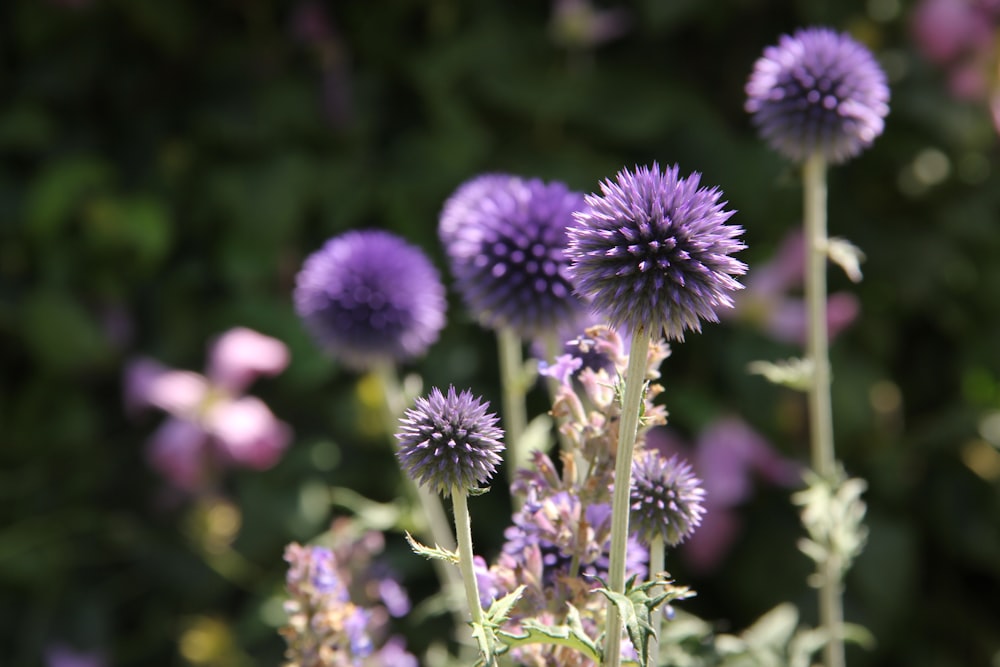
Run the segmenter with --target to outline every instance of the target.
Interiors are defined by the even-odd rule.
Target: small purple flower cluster
[[[373,667],[392,664],[401,667],[418,667],[417,659],[405,650],[405,644],[399,636],[388,636],[389,618],[406,615],[410,609],[409,597],[391,574],[378,569],[371,560],[385,547],[381,533],[370,531],[357,538],[351,538],[351,527],[339,522],[331,532],[335,546],[302,546],[294,542],[286,547],[285,558],[289,565],[285,583],[290,598],[284,603],[289,622],[280,630],[287,643],[285,667]]]
[[[527,618],[552,625],[565,622],[570,605],[579,612],[582,626],[594,637],[602,630],[606,601],[593,591],[607,575],[610,548],[611,506],[619,406],[614,389],[614,377],[628,364],[620,337],[608,326],[595,326],[579,338],[581,354],[599,354],[604,363],[583,366],[582,358],[567,355],[558,362],[574,372],[557,374],[562,378],[551,413],[558,419],[565,444],[560,455],[561,471],[547,454],[535,451],[531,468],[520,470],[511,491],[520,504],[505,532],[506,540],[495,563],[488,567],[480,558],[476,569],[483,606],[523,585],[527,586],[509,621],[514,632]],[[637,508],[643,519],[639,526],[667,520],[678,535],[690,534],[702,512],[699,482],[682,462],[672,458],[647,476],[649,483],[682,488],[669,505]],[[587,665],[591,662],[577,652],[553,645],[534,644],[513,650],[518,665]],[[644,429],[666,421],[666,410],[652,402],[663,389],[656,382],[659,364],[669,355],[669,347],[661,340],[651,344],[647,354],[649,387],[646,394]],[[626,566],[627,573],[646,577],[648,554],[643,534],[638,530],[629,539]]]

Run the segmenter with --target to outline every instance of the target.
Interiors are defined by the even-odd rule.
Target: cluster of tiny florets
[[[348,232],[330,240],[320,249],[307,258],[297,278],[294,299],[296,310],[317,342],[348,367],[366,369],[383,362],[402,362],[423,354],[436,340],[445,323],[445,291],[437,271],[423,251],[391,233],[378,230]]]
[[[404,649],[402,640],[394,636],[383,642],[388,617],[386,607],[376,604],[368,606],[351,601],[349,564],[340,562],[333,550],[320,546],[303,546],[292,542],[285,550],[285,559],[289,565],[285,583],[289,596],[284,605],[289,622],[280,630],[287,644],[284,667],[366,667],[385,664],[395,664],[401,667],[416,667],[417,660]],[[405,613],[410,609],[404,593],[405,606],[395,611]]]
[[[488,412],[489,404],[474,396],[467,390],[458,393],[450,386],[446,395],[434,387],[428,396],[418,398],[413,408],[406,411],[396,436],[400,444],[397,455],[403,469],[411,478],[446,495],[455,490],[468,491],[491,479],[501,461],[503,431],[497,425],[498,419],[495,414]]]
[[[575,214],[576,224],[569,229],[570,274],[578,293],[593,301],[594,309],[607,317],[614,327],[623,327],[633,332],[644,329],[654,338],[664,331],[668,338],[682,339],[685,330],[700,331],[701,320],[718,321],[717,308],[733,306],[730,293],[743,287],[733,276],[745,273],[746,265],[730,256],[745,247],[739,239],[743,228],[725,223],[734,213],[724,209],[720,190],[700,187],[700,174],[681,179],[676,165],[662,172],[657,164],[619,172],[615,180],[602,181],[600,194],[587,195],[588,209]]]
[[[566,229],[572,222],[572,214],[584,207],[583,195],[558,182],[547,182],[503,174],[485,174],[466,182],[446,201],[440,217],[439,231],[455,280],[455,286],[469,309],[484,327],[495,329],[508,326],[525,339],[551,332],[585,313],[584,304],[575,296],[567,274],[567,261],[565,257]]]
[[[826,28],[808,28],[780,38],[778,45],[766,48],[763,55],[756,63],[746,87],[748,98],[745,106],[764,139],[778,152],[795,161],[802,161],[818,152],[830,163],[842,163],[871,145],[884,129],[884,119],[888,112],[889,90],[885,74],[869,50],[849,36]]]
[[[689,465],[674,456],[665,459],[655,450],[646,450],[633,463],[633,478],[630,492],[632,531],[648,544],[657,536],[661,537],[667,546],[676,546],[690,536],[699,525],[705,511],[703,505],[705,493]]]

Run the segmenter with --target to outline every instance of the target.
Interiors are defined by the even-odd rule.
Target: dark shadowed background
[[[424,249],[449,281],[435,231],[441,203],[463,180],[489,169],[559,180],[587,193],[626,165],[675,162],[721,188],[745,231],[751,275],[801,222],[798,172],[759,141],[743,108],[745,81],[763,48],[802,25],[822,24],[849,31],[872,49],[889,75],[893,98],[885,132],[868,152],[830,172],[830,232],[859,244],[868,257],[858,286],[831,269],[831,290],[854,293],[861,311],[832,346],[837,447],[849,473],[868,479],[870,543],[847,580],[846,616],[875,633],[876,647],[850,651],[851,665],[962,666],[1000,664],[1000,155],[985,96],[998,88],[996,52],[983,55],[984,89],[956,96],[948,67],[932,62],[911,28],[916,3],[903,0],[820,2],[608,0],[595,8],[620,11],[593,24],[556,21],[546,0],[277,2],[270,0],[11,0],[0,12],[0,666],[29,667],[57,646],[103,655],[107,665],[276,665],[281,657],[283,545],[312,539],[344,508],[327,504],[327,486],[346,487],[382,503],[399,494],[398,469],[377,425],[365,381],[317,351],[296,317],[289,297],[301,260],[329,237],[352,227],[389,228]],[[145,442],[161,417],[129,418],[123,408],[122,369],[139,354],[178,368],[202,370],[208,340],[237,325],[284,340],[291,350],[290,368],[250,389],[296,430],[293,444],[276,468],[233,472],[224,480],[225,501],[196,502],[172,492],[144,460]],[[739,415],[786,458],[807,459],[802,397],[746,373],[747,362],[798,355],[797,345],[775,340],[746,312],[678,345],[662,368],[673,433],[690,441],[721,416]],[[807,623],[815,620],[808,561],[794,547],[801,532],[786,489],[764,484],[738,509],[741,529],[719,567],[704,573],[677,561],[673,574],[700,592],[685,608],[737,630],[784,599],[801,605]],[[425,386],[454,384],[498,401],[494,335],[477,327],[451,292],[448,327],[426,358],[407,368],[423,375]],[[507,498],[499,487],[474,507],[476,548],[495,554],[509,518]],[[386,554],[417,601],[435,586],[430,569],[392,532]],[[419,650],[427,627],[403,620],[398,627]],[[532,408],[544,410],[543,394],[534,392]]]

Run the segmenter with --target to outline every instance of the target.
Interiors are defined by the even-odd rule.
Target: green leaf
[[[522,434],[519,446],[516,449],[516,459],[513,463],[516,469],[526,468],[530,466],[535,451],[549,452],[555,440],[551,437],[553,421],[548,414],[542,413],[531,420]]]
[[[755,361],[748,364],[747,369],[751,374],[761,375],[771,383],[802,391],[808,390],[813,370],[811,361],[806,359],[791,358],[786,360],[777,362],[761,361]]]
[[[670,578],[662,575],[652,580],[636,585],[635,575],[627,581],[624,594],[609,590],[606,586],[596,589],[618,608],[620,618],[633,645],[639,656],[639,664],[643,667],[647,667],[649,657],[648,652],[649,640],[657,635],[651,621],[652,612],[662,604],[681,599],[685,599],[695,594],[687,587],[675,586]],[[654,596],[649,593],[655,588],[663,590]],[[620,629],[607,628],[605,632],[620,631]]]
[[[565,646],[581,652],[596,663],[600,663],[602,659],[601,651],[594,639],[589,636],[583,627],[579,612],[573,604],[568,604],[566,623],[557,625],[546,625],[531,619],[525,620],[521,626],[522,631],[519,635],[504,631],[497,631],[498,637],[510,648],[536,643]]]
[[[488,620],[498,626],[508,619],[511,611],[523,594],[526,586],[522,585],[512,592],[494,601],[486,612],[486,616]]]
[[[786,646],[789,642],[797,626],[799,617],[797,608],[790,603],[783,603],[767,612],[742,633],[742,637],[750,646],[759,647],[778,648]]]
[[[424,545],[420,543],[407,531],[404,536],[414,552],[429,559],[439,559],[454,563],[459,563],[459,558],[456,552],[443,548],[438,545],[432,548]]]
[[[471,497],[475,497],[484,495],[490,491],[492,487],[475,487],[467,490],[467,494]]]

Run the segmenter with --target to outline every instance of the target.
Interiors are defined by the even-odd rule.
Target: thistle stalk
[[[459,565],[472,623],[481,624],[483,620],[483,615],[477,581],[474,570],[473,561],[473,549],[471,535],[471,522],[468,507],[468,490],[455,485],[451,492],[453,502],[457,540],[457,550]]]
[[[519,459],[519,450],[527,423],[525,395],[522,343],[520,336],[510,327],[500,327],[497,332],[498,351],[502,392],[503,422],[507,442],[506,471],[508,482],[513,483],[516,473],[516,463]]]
[[[830,479],[836,474],[830,389],[831,381],[828,343],[826,266],[828,261],[826,160],[821,152],[816,152],[807,159],[803,166],[804,202],[804,220],[806,251],[805,296],[807,304],[807,355],[813,364],[808,394],[811,447],[811,462],[816,474],[825,479]],[[824,650],[825,667],[844,667],[845,659],[842,635],[843,615],[840,566],[833,557],[820,563],[819,609],[821,626],[826,629],[829,638]]]
[[[611,539],[608,588],[614,593],[624,593],[627,541],[629,530],[631,473],[633,455],[643,403],[643,397],[646,380],[647,353],[651,339],[645,326],[639,326],[633,332],[629,350],[629,359],[625,376],[616,456],[611,526]],[[621,620],[616,606],[609,601],[607,613],[604,659],[604,667],[619,667],[621,655]]]

